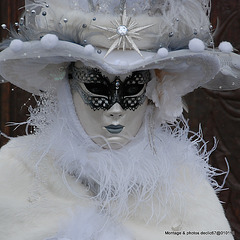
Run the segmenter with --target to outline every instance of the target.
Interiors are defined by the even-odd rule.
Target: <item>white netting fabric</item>
[[[210,4],[209,0],[204,0],[200,1],[196,0],[136,0],[132,1],[128,0],[117,0],[113,1],[107,0],[73,0],[69,1],[65,0],[31,1],[26,2],[25,22],[26,28],[20,26],[21,32],[25,39],[30,40],[40,39],[41,37],[50,32],[57,35],[59,39],[83,45],[90,44],[100,47],[109,48],[113,42],[109,39],[115,32],[111,35],[107,29],[115,29],[113,22],[121,24],[121,16],[126,8],[127,17],[131,17],[136,29],[148,25],[152,27],[139,32],[140,39],[136,40],[136,44],[140,50],[155,50],[161,47],[167,47],[170,51],[187,48],[188,43],[192,38],[196,37],[204,41],[206,45],[210,45],[212,39],[211,35],[209,18],[210,10]],[[127,45],[127,50],[133,47]],[[100,26],[101,31],[96,26]]]
[[[58,6],[62,6],[66,9],[69,8],[72,10],[79,10],[90,13],[91,12],[107,14],[120,14],[123,10],[126,3],[127,13],[133,15],[137,15],[145,13],[149,14],[150,16],[157,15],[162,15],[166,12],[173,8],[176,9],[180,6],[185,6],[193,4],[202,8],[201,10],[208,16],[210,15],[211,5],[211,0],[133,0],[113,0],[115,1],[109,0],[58,0],[57,2]],[[41,0],[25,0],[26,8],[31,10],[37,7],[50,7],[56,4],[54,0],[49,0],[45,1]]]
[[[177,3],[184,4],[185,0],[177,0],[179,1],[171,0],[134,0],[136,1],[128,0],[113,0],[115,1],[109,0],[72,0],[68,3],[72,9],[80,9],[87,12],[96,11],[94,12],[109,13],[119,13],[122,9],[125,3],[127,4],[129,13],[135,14],[139,14],[147,12],[150,14],[148,15],[163,14],[161,13],[166,10],[170,7],[168,6],[174,5]],[[207,14],[208,16],[210,13],[210,9],[211,7],[210,0],[195,0],[195,2],[200,2],[202,6],[202,7]]]

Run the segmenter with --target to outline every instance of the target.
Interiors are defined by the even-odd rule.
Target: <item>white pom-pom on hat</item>
[[[160,48],[157,53],[161,58],[164,58],[168,56],[168,50],[165,48]]]
[[[84,49],[84,53],[86,53],[88,55],[92,55],[94,53],[95,49],[91,44],[89,44],[85,46]]]
[[[226,41],[224,41],[220,43],[219,47],[218,47],[220,51],[225,53],[229,53],[233,51],[233,47],[231,43]]]
[[[189,45],[188,46],[190,51],[195,52],[203,52],[205,48],[205,46],[202,40],[198,39],[199,38],[195,38],[189,41]]]
[[[57,45],[59,41],[58,37],[56,35],[52,34],[46,34],[46,35],[42,37],[41,42],[41,43],[44,48],[49,50],[52,49],[57,46]]]
[[[12,51],[17,52],[21,51],[23,47],[23,42],[19,39],[14,39],[10,44],[10,46],[9,46]]]

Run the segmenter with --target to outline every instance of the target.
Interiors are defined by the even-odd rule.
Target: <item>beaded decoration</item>
[[[109,78],[103,75],[99,69],[93,68],[84,67],[78,68],[72,65],[70,67],[70,73],[73,74],[69,77],[72,90],[75,90],[79,93],[85,104],[89,105],[94,111],[100,109],[107,110],[111,108],[115,103],[119,103],[124,110],[130,109],[134,111],[141,105],[142,105],[146,98],[145,94],[146,90],[146,85],[151,79],[151,75],[149,70],[140,71],[136,71],[127,77],[126,77],[124,81],[121,81],[119,76],[116,76],[114,81],[110,82]]]

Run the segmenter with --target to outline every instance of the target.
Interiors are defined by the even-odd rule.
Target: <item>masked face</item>
[[[81,63],[76,63],[71,69],[72,75],[72,79],[70,79],[70,84],[72,91],[74,103],[78,117],[85,131],[92,139],[96,143],[104,148],[109,148],[116,149],[120,148],[129,142],[137,133],[142,124],[147,104],[147,99],[145,95],[145,91],[147,83],[150,79],[150,71],[140,71],[118,76],[108,74],[97,69],[86,67]]]

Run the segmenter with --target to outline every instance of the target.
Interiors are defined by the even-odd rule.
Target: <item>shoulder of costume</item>
[[[23,136],[11,139],[6,145],[1,148],[0,153],[0,193],[3,189],[7,190],[12,188],[14,191],[18,188],[18,192],[25,189],[33,185],[33,182],[36,182],[36,185],[44,190],[44,192],[51,192],[51,194],[56,195],[60,198],[73,199],[75,198],[74,194],[70,193],[67,186],[68,185],[81,196],[89,197],[89,193],[81,183],[77,182],[75,178],[67,174],[65,176],[65,182],[64,182],[61,170],[55,165],[54,158],[50,154],[44,155],[43,164],[40,162],[38,162],[41,157],[40,153],[36,150],[32,149],[33,144],[37,143],[37,137],[34,135],[29,135],[27,136]]]

